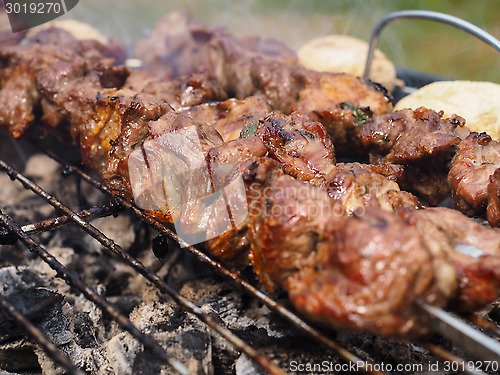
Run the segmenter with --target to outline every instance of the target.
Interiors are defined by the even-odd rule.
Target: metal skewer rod
[[[372,32],[370,40],[363,78],[367,79],[369,78],[373,57],[380,33],[385,26],[391,22],[400,19],[421,19],[435,21],[450,25],[465,31],[469,33],[488,44],[500,52],[500,41],[489,33],[471,23],[456,17],[446,14],[437,12],[422,10],[405,10],[388,14],[377,23]]]
[[[455,344],[465,349],[479,359],[486,361],[495,361],[500,362],[500,342],[486,335],[479,330],[464,322],[452,314],[441,309],[419,301],[418,306],[433,318],[431,323],[434,330],[451,340]]]

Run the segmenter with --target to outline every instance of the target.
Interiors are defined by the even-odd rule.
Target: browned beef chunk
[[[447,182],[448,165],[462,139],[468,132],[464,125],[465,121],[459,115],[448,119],[442,119],[442,114],[422,107],[415,110],[405,109],[381,116],[377,116],[361,125],[357,129],[359,137],[362,143],[370,152],[371,161],[375,163],[387,162],[405,165],[406,180],[409,190],[433,205],[438,204],[450,191]]]
[[[290,277],[287,285],[291,301],[298,310],[312,319],[326,325],[342,329],[353,328],[387,336],[411,337],[427,332],[426,324],[415,305],[418,300],[442,306],[447,302],[437,282],[438,269],[434,268],[432,255],[417,230],[404,220],[393,214],[372,207],[367,209],[363,216],[354,215],[347,218],[340,225],[335,221],[329,221],[323,234],[324,242],[308,265]],[[281,245],[286,248],[281,239]]]
[[[207,234],[209,238],[205,244],[208,251],[215,256],[225,261],[229,261],[234,266],[247,266],[250,261],[250,250],[253,245],[250,235],[252,228],[249,223],[253,216],[259,214],[260,200],[271,183],[283,174],[276,162],[266,157],[247,159],[237,163],[233,170],[243,179],[244,189],[231,189],[231,180],[224,183],[227,195],[227,202],[221,202],[213,207],[209,214],[208,230]],[[217,232],[222,234],[212,238],[212,234]],[[225,231],[224,228],[232,228]]]
[[[42,109],[50,127],[60,122],[63,116],[58,114],[58,105],[51,100],[42,99],[37,84],[37,76],[47,69],[52,70],[42,78],[57,85],[69,81],[77,76],[82,76],[95,68],[104,72],[116,62],[124,59],[124,55],[120,57],[119,48],[103,45],[97,41],[89,40],[77,41],[67,31],[53,27],[37,33],[27,44],[0,48],[0,101],[4,103],[0,109],[0,127],[6,128],[15,138],[20,137],[26,133]],[[109,79],[116,78],[115,74],[103,78],[104,85],[116,85]],[[52,98],[57,94],[57,87],[51,88],[46,84],[45,87]]]
[[[383,87],[348,74],[319,73],[307,71],[306,76],[306,83],[299,94],[299,98],[296,108],[298,112],[308,115],[313,119],[322,123],[328,131],[336,148],[338,147],[341,153],[349,155],[360,153],[356,128],[374,115],[381,115],[392,111],[392,98]]]
[[[222,102],[212,102],[192,107],[182,112],[199,122],[210,125],[218,131],[226,142],[239,138],[241,133],[244,128],[250,125],[257,128],[259,120],[263,119],[271,110],[270,106],[262,97],[256,96],[252,96],[241,100],[232,98]]]
[[[71,111],[76,109],[72,102],[77,100],[85,92],[90,99],[104,89],[117,89],[121,88],[129,75],[130,71],[122,65],[118,66],[100,66],[90,72],[84,59],[77,58],[71,61],[60,61],[39,72],[36,77],[36,84],[41,97],[41,102],[43,115],[41,119],[44,125],[51,129],[56,129],[63,124],[71,122]],[[56,132],[63,136],[65,132],[64,128]]]
[[[256,132],[263,140],[271,157],[277,160],[284,172],[298,179],[311,182],[316,185],[324,185],[335,172],[335,158],[333,145],[324,127],[319,123],[308,119],[295,112],[289,116],[277,111],[268,115],[260,124]]]
[[[109,39],[106,45],[94,39],[85,39],[77,40],[69,31],[56,27],[52,26],[38,32],[28,39],[28,43],[34,43],[48,45],[70,46],[78,55],[82,57],[91,64],[96,65],[100,63],[104,57],[109,58],[116,64],[124,64],[127,54],[124,44],[114,39]]]
[[[500,168],[500,143],[491,139],[491,137],[485,133],[480,134],[473,132],[464,140],[460,143],[459,148],[452,161],[450,170],[448,176],[448,181],[451,187],[452,196],[455,207],[469,216],[485,214],[489,198],[488,191],[488,186],[490,182],[490,178],[496,169]]]
[[[8,131],[16,138],[23,136],[28,131],[40,109],[40,96],[36,86],[36,73],[60,61],[72,61],[78,57],[71,48],[64,48],[59,46],[49,45],[27,44],[25,45],[13,46],[0,48],[0,101],[2,105],[0,109],[0,126]]]
[[[133,145],[141,143],[147,135],[147,121],[156,119],[167,110],[166,106],[151,96],[127,90],[104,89],[96,92],[92,86],[87,92],[79,86],[79,90],[70,92],[71,102],[66,103],[71,117],[71,135],[80,148],[82,159],[86,166],[103,176],[111,178],[116,172],[117,164],[126,156],[118,150],[129,149],[128,143]],[[118,153],[113,152],[110,160],[112,146]],[[117,189],[118,194],[123,192]]]
[[[357,163],[337,163],[338,170],[330,181],[328,181],[327,190],[330,197],[340,203],[348,214],[356,213],[361,214],[369,206],[376,206],[390,212],[403,207],[413,209],[415,209],[423,207],[416,197],[409,193],[401,190],[397,182],[398,179],[402,179],[404,175],[403,167],[396,165],[387,164],[376,166]],[[377,172],[377,171],[387,172],[389,177]]]
[[[288,289],[289,277],[307,266],[311,266],[315,256],[319,249],[326,246],[325,228],[330,220],[340,226],[345,215],[343,208],[328,196],[325,189],[314,186],[307,182],[295,180],[284,176],[272,182],[255,203],[255,207],[251,213],[249,226],[252,240],[252,261],[255,271],[266,286],[272,288],[277,286]]]
[[[255,37],[240,39],[227,35],[218,35],[210,40],[200,51],[197,64],[197,72],[207,72],[209,77],[219,82],[230,95],[240,99],[259,92],[269,92],[270,96],[275,98],[279,97],[288,98],[290,95],[277,95],[275,90],[288,91],[287,83],[294,72],[288,68],[297,64],[297,59],[293,51],[276,41],[268,41]],[[277,87],[278,81],[282,86],[281,90]]]
[[[459,287],[456,294],[450,303],[449,308],[464,313],[470,313],[500,297],[500,230],[485,227],[455,210],[444,208],[428,208],[411,212],[410,220],[419,230],[430,248],[437,248],[444,253],[454,266]],[[465,245],[471,245],[480,250],[480,254],[468,253],[456,250]]]
[[[500,227],[500,169],[499,167],[490,178],[490,181],[488,185],[488,194],[487,217],[488,221],[492,227]]]
[[[119,163],[117,177],[121,177],[124,184],[130,192],[138,206],[153,213],[160,220],[180,221],[181,225],[185,225],[185,234],[189,235],[197,228],[192,228],[191,224],[206,223],[205,216],[206,212],[199,209],[203,203],[202,197],[209,194],[213,187],[207,164],[207,153],[211,148],[222,144],[222,139],[218,133],[207,125],[198,123],[189,117],[172,111],[168,111],[158,119],[148,122],[141,117],[138,123],[142,141],[130,148],[133,152],[125,159],[116,154]],[[203,220],[190,219],[201,213]],[[119,139],[117,145],[113,146],[113,152],[121,143]],[[146,127],[142,127],[145,121]]]
[[[204,103],[224,100],[228,98],[227,94],[219,83],[213,80],[207,78],[205,74],[201,73],[197,73],[170,81],[166,80],[155,80],[147,84],[141,91],[150,94],[167,103],[173,108],[178,111]]]
[[[216,163],[220,164],[227,163],[237,163],[246,160],[253,160],[265,156],[267,152],[267,149],[262,140],[257,136],[253,135],[248,137],[240,138],[224,143],[217,147],[211,149],[208,154],[208,159],[210,163]]]
[[[172,79],[191,74],[196,71],[197,57],[200,49],[211,39],[220,34],[228,34],[224,29],[209,29],[205,27],[186,13],[173,12],[168,14],[158,23],[150,34],[136,43],[133,53],[135,57],[141,59],[143,63],[144,69],[154,72],[160,79]]]

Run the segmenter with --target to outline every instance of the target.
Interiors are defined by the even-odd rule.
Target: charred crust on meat
[[[374,89],[384,95],[385,98],[391,103],[393,103],[394,100],[392,96],[389,92],[384,86],[379,83],[372,81],[368,79],[365,79],[361,81],[365,82],[368,86],[370,86],[374,88]]]
[[[252,163],[248,168],[249,170],[253,170],[257,168],[259,165],[259,161],[257,160],[253,162]]]
[[[316,139],[315,138],[315,135],[312,133],[306,130],[296,130],[296,132],[303,136],[312,140]]]
[[[292,140],[293,138],[282,126],[279,121],[278,121],[274,119],[270,118],[266,120],[270,123],[271,123],[272,129],[274,129],[282,139],[284,144]]]

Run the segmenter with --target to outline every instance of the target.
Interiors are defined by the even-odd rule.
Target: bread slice
[[[500,140],[500,85],[489,82],[467,81],[458,81],[438,81],[425,86],[403,98],[395,105],[395,110],[406,108],[410,108],[414,109],[421,106],[438,111],[443,110],[445,118],[456,114],[464,118],[471,131],[488,133],[493,139]]]
[[[300,64],[308,69],[319,71],[332,72],[339,72],[349,73],[358,76],[363,74],[368,51],[368,43],[360,39],[345,35],[329,35],[311,40],[298,49],[297,53]],[[392,90],[396,84],[401,85],[402,83],[396,79],[396,71],[393,63],[379,50],[375,50],[374,57],[371,68],[370,79],[383,85],[389,90]]]

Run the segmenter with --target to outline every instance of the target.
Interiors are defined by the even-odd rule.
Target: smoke
[[[411,0],[403,2],[396,0],[373,0],[357,1],[335,0],[174,0],[81,0],[79,4],[64,17],[77,19],[91,24],[107,35],[122,40],[130,47],[140,38],[149,32],[166,13],[175,10],[185,10],[209,26],[225,26],[236,36],[258,35],[262,37],[278,39],[293,49],[297,49],[311,39],[330,34],[347,34],[368,41],[374,25],[385,15],[391,12],[404,9],[426,9],[452,14],[500,35],[500,29],[497,21],[500,16],[500,4],[488,2],[488,6],[479,6],[474,2],[455,0],[450,2],[427,0]],[[437,25],[424,21],[401,21],[390,25],[383,31],[378,46],[396,65],[454,78],[494,80],[500,76],[497,53],[473,38],[446,25]]]

